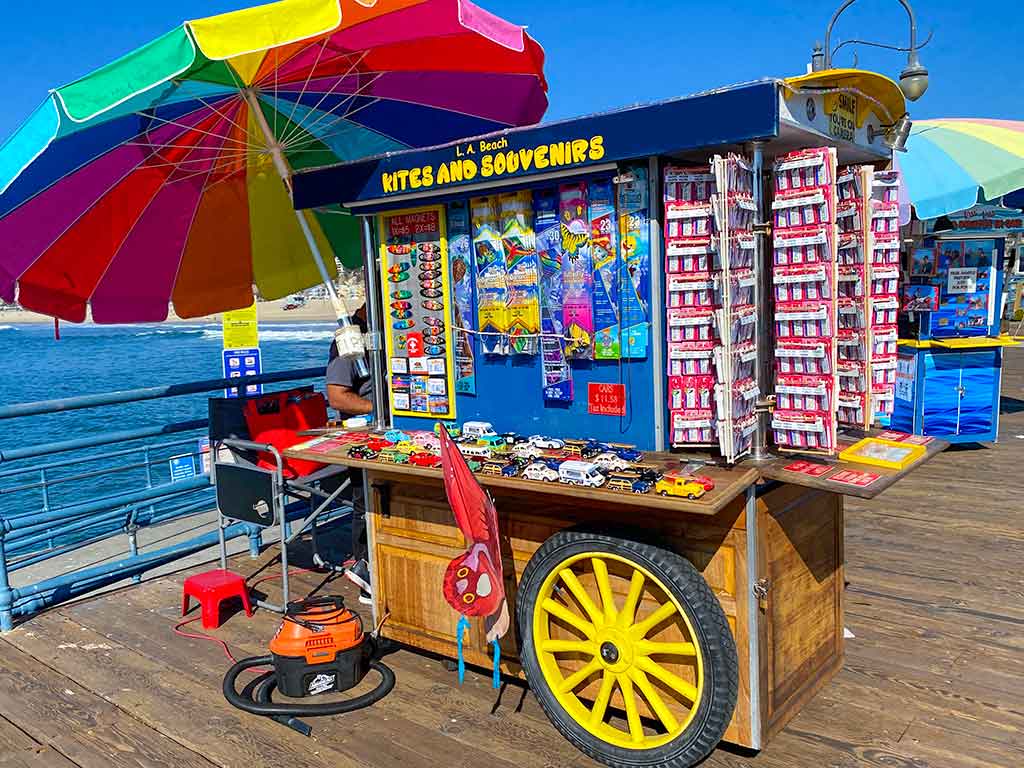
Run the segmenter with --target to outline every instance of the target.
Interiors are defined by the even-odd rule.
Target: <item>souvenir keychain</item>
[[[432,252],[421,252],[419,255],[419,260],[424,264],[431,264],[440,261],[440,253]]]
[[[394,310],[410,310],[412,307],[412,303],[409,301],[393,301],[390,306]]]
[[[432,289],[425,289],[420,291],[420,297],[427,299],[440,299],[442,296],[442,291],[436,289],[430,288]]]
[[[400,272],[398,273],[389,274],[388,279],[389,281],[395,283],[400,283],[405,281],[409,279],[409,272]]]
[[[421,243],[417,246],[422,253],[436,254],[439,258],[440,252],[440,246],[436,243],[431,243]],[[426,260],[431,260],[424,257],[422,257]]]
[[[412,246],[409,244],[395,244],[387,247],[388,253],[395,255],[405,255],[412,252]]]
[[[391,298],[395,300],[407,300],[412,298],[412,292],[408,290],[396,290],[391,293]]]
[[[415,325],[415,321],[410,319],[404,320],[397,320],[392,323],[392,328],[396,330],[407,330],[413,328]]]
[[[443,310],[444,306],[441,301],[433,300],[428,300],[421,302],[422,308],[429,311],[439,311]]]
[[[435,280],[440,277],[441,273],[440,270],[422,270],[418,276],[421,282],[428,280]]]
[[[446,352],[443,346],[427,346],[425,349],[427,356],[433,356],[442,355]]]
[[[427,317],[424,321],[427,326],[443,328],[445,324],[443,320],[438,318],[431,317]]]
[[[428,279],[426,280],[421,279],[421,289],[441,289],[443,286],[441,280]]]
[[[409,310],[393,310],[391,313],[391,317],[397,320],[404,320],[408,319],[412,317],[412,312]]]
[[[410,268],[409,262],[399,262],[390,266],[388,269],[389,274],[394,274],[403,272],[407,272]]]

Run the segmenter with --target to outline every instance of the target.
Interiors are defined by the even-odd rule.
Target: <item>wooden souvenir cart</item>
[[[870,72],[832,71],[784,82],[769,80],[581,119],[500,132],[429,150],[404,152],[296,175],[293,195],[298,208],[339,204],[364,218],[372,354],[380,429],[429,430],[440,419],[481,435],[464,453],[485,453],[503,440],[481,426],[486,420],[499,432],[594,440],[658,474],[679,469],[681,458],[703,457],[706,494],[662,495],[644,481],[624,491],[526,479],[516,470],[477,474],[494,499],[501,519],[503,563],[514,627],[501,641],[501,670],[526,677],[555,726],[579,749],[608,764],[692,766],[721,740],[759,750],[843,664],[843,495],[872,498],[946,445],[937,440],[896,453],[911,457],[893,469],[839,460],[838,453],[861,437],[838,434],[836,402],[814,416],[806,434],[771,413],[777,373],[771,275],[791,274],[773,265],[768,188],[774,161],[803,148],[824,147],[810,162],[857,166],[859,175],[889,165],[884,133],[906,111],[896,84]],[[288,454],[364,468],[369,511],[376,618],[384,636],[430,652],[455,656],[457,615],[440,596],[445,568],[467,546],[446,502],[440,471],[387,453],[389,463],[353,458],[345,445]],[[491,666],[483,622],[474,622],[463,652],[470,663]],[[681,294],[705,291],[712,332],[686,330],[706,321]],[[833,217],[823,217],[820,244],[839,245]],[[693,256],[707,275],[680,277],[679,263]],[[793,388],[782,410],[799,411],[793,396],[819,397],[809,386]],[[715,188],[718,197],[691,201],[677,193]],[[834,346],[814,364],[834,377]],[[835,185],[829,197],[814,189],[816,204],[835,212]],[[853,425],[863,431],[872,422],[858,411]],[[779,448],[799,440],[804,456]],[[835,304],[820,308],[827,322]]]

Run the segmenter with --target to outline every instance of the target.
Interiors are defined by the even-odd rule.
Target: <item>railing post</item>
[[[126,528],[126,532],[128,539],[129,550],[130,554],[133,559],[138,555],[138,545],[137,538],[138,526],[135,520],[136,510],[131,510]],[[136,584],[141,583],[141,573],[136,573],[132,578],[132,582]]]
[[[5,533],[2,526],[2,521],[0,521],[0,632],[10,632],[13,628],[13,594],[10,587],[4,541]]]
[[[48,484],[47,473],[45,468],[40,470],[40,477],[42,497],[42,511],[46,512],[50,511],[50,504]],[[47,539],[48,549],[52,550],[54,546],[52,537]]]

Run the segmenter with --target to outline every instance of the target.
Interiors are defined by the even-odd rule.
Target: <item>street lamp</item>
[[[908,100],[915,101],[923,95],[928,86],[928,71],[920,62],[917,44],[917,27],[915,14],[908,0],[897,0],[908,14],[910,25],[910,36],[907,65],[900,75],[899,83],[901,91]],[[845,0],[833,15],[827,27],[823,49],[818,43],[812,54],[812,71],[820,71],[832,69],[831,35],[834,26],[840,15],[857,0]]]

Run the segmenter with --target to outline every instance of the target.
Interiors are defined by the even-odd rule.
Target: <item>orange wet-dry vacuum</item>
[[[270,644],[270,655],[243,659],[230,668],[224,678],[223,691],[229,703],[247,712],[270,717],[306,735],[310,734],[311,728],[297,717],[335,715],[360,709],[379,701],[395,686],[394,672],[375,657],[373,639],[365,634],[360,616],[346,608],[342,597],[332,596],[307,599],[289,603],[282,623]],[[359,684],[371,668],[381,676],[381,682],[370,692],[348,700],[315,704],[274,703],[271,697],[274,688],[289,698],[301,698],[348,690]],[[273,666],[238,693],[235,685],[238,676],[243,670],[266,665]]]

